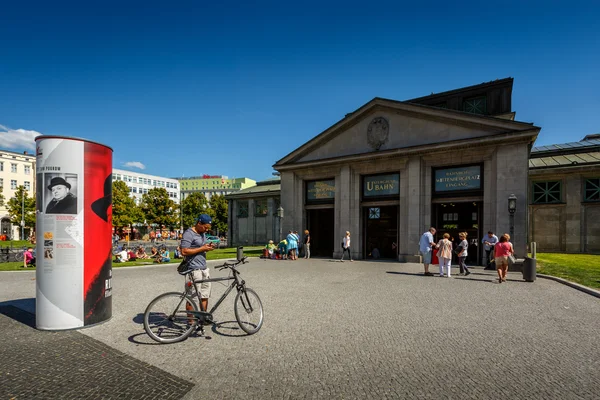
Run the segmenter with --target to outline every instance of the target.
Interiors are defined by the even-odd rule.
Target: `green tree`
[[[35,228],[36,220],[36,202],[35,197],[29,197],[27,190],[26,191],[22,185],[17,188],[13,197],[8,200],[7,205],[7,210],[12,224],[20,226],[22,218],[22,210],[24,204],[24,222],[26,228]]]
[[[193,226],[195,223],[195,219],[202,213],[206,212],[209,206],[209,204],[204,194],[199,192],[195,192],[190,194],[182,200],[181,204],[181,208],[183,217],[183,225],[184,229]]]
[[[114,181],[112,184],[112,226],[118,228],[122,228],[134,223],[140,223],[144,221],[144,216],[140,208],[136,204],[134,199],[130,195],[130,188],[122,181]]]
[[[148,193],[143,195],[141,204],[141,208],[148,224],[155,224],[169,228],[174,228],[179,226],[179,212],[178,207],[174,201],[170,198],[168,193],[165,188],[153,188],[148,191]]]
[[[210,200],[210,213],[213,218],[212,229],[214,233],[225,234],[228,230],[228,203],[224,196],[220,195],[213,195]]]

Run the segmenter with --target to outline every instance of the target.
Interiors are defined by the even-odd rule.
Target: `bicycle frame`
[[[219,299],[212,307],[208,313],[212,315],[223,301],[231,292],[235,287],[238,291],[245,287],[245,281],[238,278],[239,272],[235,268],[230,267],[233,273],[233,276],[224,277],[216,278],[212,278],[201,280],[194,280],[190,279],[196,291],[196,296],[198,300],[200,307],[201,312],[207,312],[204,308],[202,303],[201,292],[198,287],[197,284],[212,282],[226,281],[233,280],[233,281]],[[189,273],[190,278],[193,276]]]

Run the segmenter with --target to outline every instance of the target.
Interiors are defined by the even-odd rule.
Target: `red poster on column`
[[[112,250],[111,243],[112,221],[112,150],[102,145],[86,142],[84,148],[84,168],[85,182],[84,219],[85,223],[84,232],[84,324],[89,325],[104,321],[110,318],[112,314]]]

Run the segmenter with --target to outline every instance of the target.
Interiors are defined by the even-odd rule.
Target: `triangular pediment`
[[[293,164],[348,157],[362,154],[383,152],[399,149],[404,149],[470,140],[485,140],[497,135],[505,136],[540,129],[530,124],[497,118],[469,114],[462,112],[390,100],[376,98],[323,132],[276,163],[274,167]],[[538,134],[534,131],[533,137]]]

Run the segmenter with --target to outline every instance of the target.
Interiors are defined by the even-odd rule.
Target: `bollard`
[[[237,259],[238,261],[242,260],[243,256],[243,247],[241,246],[240,245],[237,249]]]

